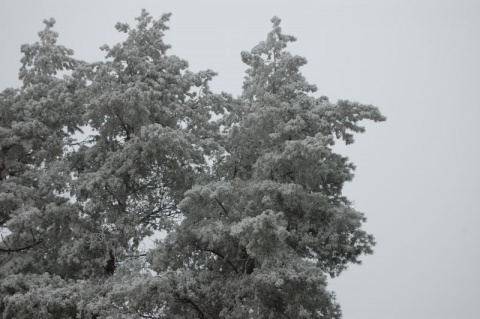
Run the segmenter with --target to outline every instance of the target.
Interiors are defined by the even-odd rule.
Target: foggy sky
[[[165,41],[172,45],[171,53],[187,60],[194,71],[210,68],[219,73],[212,85],[212,90],[240,94],[245,68],[240,59],[240,52],[251,48],[265,38],[271,27],[270,18],[275,15],[281,17],[283,33],[295,35],[299,40],[288,49],[307,58],[308,64],[301,69],[309,82],[318,85],[318,95],[327,95],[332,101],[347,99],[377,106],[388,118],[387,122],[367,125],[367,133],[357,136],[355,145],[346,147],[339,145],[338,150],[349,157],[357,166],[356,177],[345,188],[345,193],[368,218],[365,228],[377,238],[376,254],[363,257],[363,266],[353,265],[338,278],[331,280],[330,288],[336,291],[346,319],[470,319],[480,317],[480,210],[479,206],[480,190],[480,76],[480,1],[454,0],[341,1],[218,1],[202,0],[160,1],[29,1],[0,1],[0,89],[19,85],[20,44],[36,42],[43,19],[53,17],[58,21],[54,30],[60,33],[59,43],[74,50],[76,58],[92,62],[101,60],[105,54],[98,48],[104,44],[115,44],[125,38],[113,28],[117,20],[135,25],[134,19],[144,7],[156,18],[166,11],[173,14]]]

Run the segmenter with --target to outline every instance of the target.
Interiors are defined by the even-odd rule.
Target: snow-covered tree
[[[91,298],[105,290],[119,278],[139,255],[139,243],[155,230],[168,229],[180,217],[177,206],[185,191],[192,187],[196,176],[206,173],[205,157],[215,148],[216,125],[210,122],[211,114],[220,110],[222,97],[212,95],[207,84],[214,75],[212,71],[191,73],[185,60],[165,54],[169,47],[162,41],[169,14],[155,20],[143,10],[135,29],[123,23],[116,26],[119,31],[128,33],[125,41],[112,47],[104,46],[106,62],[88,63],[71,58],[73,51],[56,44],[58,35],[52,30],[55,20],[48,20],[37,44],[22,46],[23,57],[20,77],[24,83],[23,88],[5,90],[1,96],[0,219],[3,235],[0,245],[1,309],[5,317],[28,318],[43,312],[46,317],[63,318],[78,314],[82,317],[97,316],[112,304],[99,304]],[[85,125],[94,133],[87,136],[80,131]],[[109,278],[117,271],[115,279]]]
[[[332,147],[336,139],[342,139],[347,143],[353,143],[352,133],[364,131],[358,122],[365,119],[379,121],[385,120],[375,107],[346,101],[330,103],[326,97],[314,98],[310,93],[316,92],[316,87],[308,83],[298,69],[307,63],[303,57],[295,56],[284,50],[288,43],[296,39],[281,32],[280,19],[272,18],[273,28],[268,37],[250,52],[242,52],[242,58],[248,67],[242,95],[229,109],[229,113],[222,120],[224,130],[220,142],[223,152],[216,157],[213,169],[215,173],[208,182],[196,185],[185,194],[185,198],[179,205],[184,217],[181,223],[151,255],[152,269],[169,276],[176,306],[169,315],[178,314],[201,318],[340,318],[340,310],[333,296],[326,288],[326,275],[337,276],[350,262],[357,263],[359,255],[372,253],[373,237],[362,230],[363,214],[356,211],[342,194],[342,185],[351,179],[354,167],[347,158],[333,152]]]
[[[341,318],[341,310],[327,287],[327,276],[337,276],[351,263],[359,263],[359,255],[372,253],[373,237],[360,228],[365,219],[342,194],[343,184],[353,178],[354,165],[331,149],[336,140],[353,143],[353,133],[362,132],[361,120],[383,121],[383,117],[375,107],[347,101],[332,103],[325,97],[315,98],[316,87],[307,82],[298,69],[307,61],[284,50],[296,38],[282,33],[279,18],[272,18],[273,28],[266,40],[240,56],[248,67],[241,97],[233,98],[227,94],[212,94],[208,84],[215,74],[211,70],[195,73],[189,71],[187,62],[167,53],[169,46],[162,41],[170,14],[155,20],[143,10],[135,28],[119,23],[116,30],[126,33],[126,41],[110,47],[104,44],[105,61],[90,63],[73,59],[71,50],[57,44],[53,19],[46,21],[38,43],[22,46],[21,88],[4,90],[0,95],[0,224],[2,235],[0,246],[0,310],[5,318],[229,318]],[[139,247],[142,240],[160,229],[168,233],[146,256]]]

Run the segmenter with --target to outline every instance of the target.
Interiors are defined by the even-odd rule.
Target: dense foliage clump
[[[21,89],[5,89],[0,95],[0,285],[0,312],[7,318],[341,318],[341,312],[333,294],[327,290],[327,276],[337,276],[351,263],[357,263],[360,255],[371,253],[375,239],[360,228],[365,219],[342,194],[343,183],[352,179],[354,167],[347,158],[331,150],[335,141],[341,139],[348,144],[353,142],[353,134],[365,130],[358,123],[363,120],[384,121],[376,107],[347,101],[330,102],[326,97],[314,98],[316,87],[308,83],[298,70],[307,60],[285,50],[294,37],[282,33],[279,18],[272,18],[273,28],[266,40],[240,56],[248,67],[241,97],[212,93],[208,84],[216,74],[210,70],[196,73],[189,71],[187,62],[167,53],[169,46],[162,41],[170,14],[155,20],[143,10],[135,28],[119,23],[116,28],[127,35],[125,41],[112,47],[104,45],[105,61],[89,63],[75,59],[72,51],[58,44],[53,19],[46,21],[38,43],[22,46]],[[145,254],[140,243],[156,231],[164,231],[167,235]]]

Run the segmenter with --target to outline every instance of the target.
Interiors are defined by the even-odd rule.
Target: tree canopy
[[[53,19],[44,21],[45,27],[36,43],[22,46],[20,77],[24,86],[0,93],[0,308],[4,318],[239,318],[341,318],[341,311],[333,293],[327,289],[327,276],[337,276],[351,263],[359,263],[360,255],[373,253],[374,237],[361,229],[365,218],[342,193],[343,184],[353,178],[354,164],[331,148],[337,142],[354,143],[354,133],[364,132],[361,120],[385,121],[376,107],[343,100],[332,103],[325,97],[315,97],[316,88],[302,76],[299,69],[307,63],[305,58],[290,53],[285,49],[295,38],[282,32],[279,18],[274,17],[267,38],[241,57],[247,68],[242,94],[238,97],[210,91],[209,83],[216,74],[212,71],[192,72],[185,60],[168,53],[170,46],[163,41],[170,15],[166,14],[156,20],[143,10],[135,27],[119,22],[115,29],[126,34],[125,42],[100,48],[106,53],[104,61],[90,63],[73,58],[73,51],[58,44]],[[167,234],[148,251],[142,251],[141,242],[159,230]]]

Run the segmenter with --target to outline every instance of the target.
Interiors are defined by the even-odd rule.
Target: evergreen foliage
[[[104,44],[105,61],[90,63],[73,58],[73,51],[57,44],[53,18],[47,21],[37,43],[22,46],[21,89],[5,89],[0,95],[0,224],[3,236],[0,245],[0,312],[7,318],[341,318],[341,312],[333,294],[327,288],[327,276],[337,276],[351,263],[359,263],[359,255],[372,253],[374,238],[361,229],[365,217],[341,194],[344,183],[352,179],[354,167],[347,158],[331,150],[336,139],[353,144],[353,134],[363,132],[362,120],[385,121],[376,107],[348,101],[331,102],[325,97],[315,98],[316,87],[308,83],[299,70],[306,62],[305,58],[290,54],[285,47],[296,38],[282,33],[279,18],[272,18],[273,28],[265,40],[240,56],[248,67],[241,96],[235,98],[225,93],[217,94],[210,91],[209,83],[215,75],[214,71],[190,72],[186,61],[167,53],[170,47],[162,41],[170,14],[155,20],[143,10],[135,28],[119,23],[116,30],[126,33],[126,40],[111,47]],[[168,235],[146,254],[141,251],[140,242],[156,231],[164,231]]]

